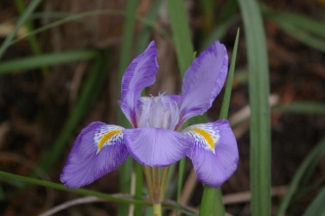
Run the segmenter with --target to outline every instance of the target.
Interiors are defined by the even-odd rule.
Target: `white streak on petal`
[[[184,133],[194,138],[195,142],[195,144],[207,150],[211,151],[215,154],[216,143],[217,144],[220,137],[219,130],[214,127],[213,124],[196,124],[185,129],[183,132]]]

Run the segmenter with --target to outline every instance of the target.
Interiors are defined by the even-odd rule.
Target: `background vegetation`
[[[5,216],[18,215],[37,215],[64,204],[61,211],[54,215],[150,215],[150,203],[146,200],[147,192],[143,186],[141,166],[130,159],[118,170],[102,178],[81,190],[69,191],[59,181],[59,176],[74,139],[81,129],[92,121],[127,124],[118,107],[120,80],[125,69],[132,59],[144,50],[150,40],[155,40],[158,48],[160,68],[156,84],[146,90],[146,94],[156,94],[160,92],[179,93],[181,84],[181,77],[193,58],[194,51],[200,52],[216,39],[227,45],[229,56],[233,56],[236,33],[240,29],[236,66],[232,88],[228,116],[237,137],[240,154],[238,171],[218,190],[205,187],[198,183],[190,161],[184,160],[172,167],[167,189],[164,215],[180,214],[197,216],[199,207],[202,215],[221,215],[224,211],[231,215],[325,215],[325,192],[324,183],[325,161],[323,155],[325,147],[325,32],[324,23],[325,0],[306,1],[206,0],[199,1],[161,0],[133,0],[129,1],[79,0],[58,1],[44,0],[1,0],[0,7],[0,214]],[[227,108],[222,91],[205,117],[210,121],[219,119],[222,104]],[[220,118],[227,117],[224,109]]]

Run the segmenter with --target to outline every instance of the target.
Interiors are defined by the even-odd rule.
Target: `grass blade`
[[[251,204],[251,216],[269,216],[271,212],[270,179],[270,157],[271,159],[270,150],[271,143],[270,136],[270,109],[268,101],[269,91],[269,81],[268,60],[266,46],[265,35],[261,15],[256,0],[238,0],[244,24],[244,29],[246,37],[248,58],[249,74],[249,94],[251,111],[250,126],[250,171],[251,183],[250,181],[252,195]]]
[[[264,5],[263,4],[262,10],[263,8],[263,15],[268,19],[274,22],[284,31],[291,36],[311,47],[318,50],[325,52],[325,44],[324,40],[325,38],[324,23],[321,21],[300,14],[280,11],[274,11]]]
[[[145,49],[148,44],[149,39],[152,32],[152,26],[146,25],[144,25],[141,30],[140,35],[139,33],[139,38],[136,45],[136,55],[139,55]],[[152,3],[153,4],[147,18],[148,20],[149,21],[154,22],[156,19],[158,15],[159,9],[162,3],[162,0],[157,0]]]
[[[77,194],[97,197],[108,201],[111,201],[119,203],[132,204],[147,206],[151,206],[152,204],[151,202],[132,199],[132,197],[128,194],[124,194],[108,195],[110,194],[84,189],[69,189],[64,186],[64,185],[43,180],[36,179],[28,177],[13,174],[6,172],[0,171],[0,177],[3,178],[19,181],[26,183],[47,187],[63,191],[65,191]],[[195,216],[197,215],[194,210],[189,208],[181,207],[180,209],[181,213],[188,215]],[[167,201],[162,203],[162,207],[169,209],[177,209],[178,207],[171,201]]]
[[[211,188],[205,185],[204,188],[203,196],[201,201],[200,216],[211,215],[225,215],[225,211],[224,206],[222,203],[222,193],[220,188],[214,189],[216,188]],[[237,33],[234,46],[233,53],[231,60],[230,67],[227,80],[225,93],[224,98],[222,104],[220,115],[220,119],[227,119],[230,101],[231,95],[232,86],[234,74],[236,58],[237,54],[239,35],[239,31],[238,29]]]
[[[178,0],[167,0],[168,11],[173,34],[173,39],[176,49],[176,51],[180,73],[183,75],[188,67],[192,63],[194,50],[191,39],[190,29],[188,24],[187,15],[182,1]]]
[[[34,54],[35,55],[41,55],[42,53],[40,45],[35,35],[30,35],[28,38],[28,40]],[[15,0],[16,6],[20,14],[20,15],[24,13],[25,9],[25,4],[23,0]],[[28,31],[32,31],[34,28],[33,24],[30,19],[27,19],[25,25],[28,30]],[[45,77],[49,72],[48,68],[47,67],[43,67],[41,68],[43,77]]]
[[[179,0],[173,1],[175,0],[167,0],[167,5],[169,14],[170,22],[173,34],[173,41],[175,45],[179,69],[183,78],[184,73],[191,63],[193,59],[193,55],[194,51],[190,34],[190,29],[188,23],[187,16],[183,2]],[[179,204],[180,198],[182,185],[183,181],[185,166],[185,159],[183,158],[179,163],[179,170],[177,185],[177,201]]]
[[[69,51],[60,53],[46,54],[42,54],[44,55],[30,57],[22,58],[15,60],[5,61],[0,63],[0,75],[18,71],[20,70],[24,71],[41,67],[46,66],[66,63],[70,63],[70,62],[82,60],[94,58],[97,54],[97,52],[89,50],[80,50],[78,51]]]
[[[24,13],[20,18],[17,23],[14,29],[6,38],[0,48],[0,58],[1,60],[2,56],[6,50],[10,45],[11,42],[17,33],[20,28],[25,22],[36,8],[39,4],[42,1],[40,0],[32,0],[29,4]]]
[[[131,0],[127,2],[126,15],[125,19],[123,36],[122,37],[122,43],[120,55],[119,74],[119,78],[118,82],[121,83],[124,72],[131,60],[132,46],[133,39],[134,35],[135,19],[138,0]],[[130,193],[131,187],[132,168],[133,160],[130,156],[120,167],[119,174],[120,172],[120,178],[119,191],[122,193]],[[124,127],[129,125],[125,117],[120,109],[118,109],[118,124],[124,126]],[[129,214],[129,205],[119,205],[118,214],[120,216],[124,216]]]
[[[298,168],[295,174],[290,183],[286,194],[281,202],[279,209],[277,213],[277,216],[284,216],[286,211],[289,206],[294,194],[299,187],[300,182],[301,182],[304,177],[305,173],[309,171],[307,170],[313,169],[312,165],[315,166],[318,164],[314,161],[319,161],[325,152],[325,138],[320,141],[306,157]]]
[[[229,106],[230,102],[233,81],[235,68],[236,58],[237,57],[238,43],[240,34],[240,30],[238,28],[237,32],[232,56],[229,70],[224,97],[220,113],[220,119],[227,119],[228,115]]]
[[[311,204],[304,213],[303,216],[317,216],[315,215],[324,216],[325,214],[325,207],[324,203],[325,197],[325,187],[323,187],[323,188],[319,193],[316,198],[315,198]]]
[[[278,111],[282,113],[299,114],[319,114],[324,115],[325,113],[325,103],[312,102],[308,101],[303,101],[299,102],[294,102],[290,104],[285,105],[281,105],[274,108],[274,111]]]
[[[42,159],[40,162],[40,167],[46,171],[50,170],[60,157],[62,153],[66,148],[66,144],[80,121],[96,98],[100,91],[101,87],[104,83],[106,74],[106,70],[107,54],[103,52],[98,54],[95,62],[92,68],[82,89],[81,94],[76,106],[72,112],[62,132],[55,142],[50,150],[44,154]]]

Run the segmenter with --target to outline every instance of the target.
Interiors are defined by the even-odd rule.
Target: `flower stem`
[[[153,216],[161,216],[161,203],[154,203],[153,206]]]
[[[153,184],[152,179],[151,168],[147,166],[143,166],[145,176],[148,188],[150,199],[153,200]]]
[[[165,190],[165,188],[167,181],[168,174],[170,166],[169,166],[165,168],[161,168],[163,169],[162,174],[160,185],[160,200],[161,202],[164,198]]]

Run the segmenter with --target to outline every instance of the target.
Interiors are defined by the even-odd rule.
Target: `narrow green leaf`
[[[35,55],[41,55],[42,53],[40,45],[35,35],[30,35],[29,37],[28,35],[28,40],[34,54]],[[21,16],[24,13],[25,9],[25,4],[23,0],[15,0],[16,6]],[[28,19],[27,21],[26,19],[25,25],[28,30],[28,31],[32,31],[34,28],[34,26],[30,19]],[[49,72],[48,68],[47,67],[43,67],[41,68],[42,72],[44,78]]]
[[[126,15],[124,25],[124,29],[122,39],[122,43],[120,55],[119,72],[119,77],[118,82],[121,83],[124,72],[131,60],[133,38],[134,36],[135,19],[138,0],[129,0],[127,2]],[[119,190],[122,193],[130,193],[131,187],[132,168],[133,162],[132,158],[129,157],[121,166],[119,171],[120,175],[120,179]],[[124,126],[124,127],[129,125],[125,117],[120,109],[118,109],[118,124]],[[124,216],[129,214],[129,205],[119,205],[118,214],[120,216]]]
[[[182,1],[178,0],[174,1],[175,0],[168,0],[167,5],[169,13],[170,23],[172,28],[173,36],[173,41],[175,45],[179,69],[182,76],[183,76],[187,68],[191,63],[193,59],[194,48],[193,47],[190,35],[190,31],[187,19],[187,15]],[[178,171],[177,190],[177,202],[179,203],[180,199],[185,169],[185,159],[182,159],[179,163]]]
[[[69,51],[60,53],[44,54],[43,55],[30,57],[22,58],[15,60],[5,61],[0,63],[0,75],[19,71],[24,71],[37,68],[44,66],[47,66],[59,64],[68,63],[81,60],[90,59],[95,57],[97,53],[95,51],[87,50],[81,50],[77,51]]]
[[[39,4],[42,1],[40,0],[32,0],[29,4],[24,13],[19,19],[14,29],[6,38],[0,48],[0,58],[1,60],[2,56],[6,50],[10,45],[11,42],[17,33],[20,28],[25,22],[36,8]]]
[[[232,55],[229,71],[224,96],[220,113],[220,119],[227,119],[230,102],[232,87],[234,76],[235,67],[237,54],[238,47],[238,43],[240,34],[240,32],[238,28],[237,32]]]
[[[270,177],[271,174],[270,169],[271,148],[270,131],[270,109],[268,101],[269,92],[268,61],[264,29],[260,11],[255,0],[238,0],[244,24],[244,31],[246,36],[249,73],[249,93],[251,113],[250,122],[250,182],[252,195],[251,202],[251,216],[267,216],[271,215]]]
[[[289,206],[294,194],[299,187],[299,185],[305,174],[310,169],[312,169],[318,164],[314,162],[319,160],[321,159],[325,152],[325,138],[323,138],[313,149],[305,158],[301,164],[298,168],[290,183],[286,194],[281,202],[279,209],[277,213],[277,216],[284,216],[286,211],[288,207]]]
[[[325,103],[312,102],[308,101],[303,101],[299,102],[294,102],[290,104],[284,105],[275,106],[274,111],[278,111],[283,113],[298,114],[320,114],[324,115],[325,113]]]
[[[41,27],[35,30],[30,32],[25,35],[14,40],[10,40],[7,45],[8,46],[18,42],[31,35],[37,34],[53,28],[73,21],[79,21],[88,17],[92,16],[107,15],[107,14],[112,15],[116,15],[125,16],[127,15],[125,11],[113,10],[96,10],[92,11],[87,12],[70,15],[64,18],[49,24]],[[167,38],[169,38],[169,34],[166,30],[156,23],[150,20],[140,16],[134,15],[133,19],[137,20],[141,22],[146,25],[150,26],[163,36]]]
[[[150,205],[150,203],[145,201],[140,201],[129,198],[126,198],[109,195],[110,194],[98,192],[85,189],[70,189],[66,188],[63,184],[50,182],[49,181],[41,180],[33,178],[17,175],[1,171],[0,172],[0,176],[6,178],[31,184],[38,185],[46,187],[60,190],[82,195],[94,196],[103,199],[120,203],[134,204],[149,205]]]
[[[136,162],[135,163],[135,168],[136,178],[135,195],[135,199],[140,200],[142,199],[143,191],[143,169],[142,165]],[[134,216],[141,216],[143,215],[142,210],[142,206],[140,205],[136,205],[134,211]]]
[[[303,216],[324,216],[325,214],[325,207],[324,203],[325,197],[325,187],[323,187],[323,189],[319,192],[317,196],[313,201],[311,204],[304,213]]]
[[[139,36],[139,38],[136,45],[136,55],[138,55],[147,47],[150,36],[152,32],[152,26],[148,25],[144,25],[141,30]],[[162,0],[157,0],[152,3],[153,4],[147,18],[149,20],[147,21],[153,22],[155,21],[158,15],[159,10],[162,3]]]
[[[119,194],[116,196],[105,193],[98,192],[85,189],[69,189],[64,186],[64,185],[43,180],[36,179],[28,177],[13,174],[6,172],[0,171],[0,177],[10,179],[27,183],[51,188],[63,191],[65,191],[77,194],[97,197],[102,199],[119,203],[132,204],[147,206],[151,206],[152,204],[151,202],[132,199],[132,197],[128,194]],[[193,209],[192,209],[181,207],[180,212],[187,215],[195,216],[197,215]],[[174,209],[174,210],[178,208],[179,207],[169,201],[161,203],[163,207],[169,209]],[[126,197],[128,198],[124,198],[123,195]]]
[[[180,71],[181,75],[183,76],[186,70],[191,63],[193,59],[194,48],[193,47],[190,34],[190,29],[188,23],[187,16],[183,2],[184,1],[178,0],[167,0],[167,5],[169,14],[170,22],[172,28],[173,36],[173,40],[175,45],[178,64]],[[185,165],[185,159],[182,159],[179,164],[178,174],[177,189],[177,201],[179,204],[180,198],[182,185],[183,181]]]
[[[268,18],[278,24],[281,29],[291,36],[299,40],[309,46],[315,49],[325,52],[325,44],[324,40],[325,38],[321,38],[313,36],[312,34],[304,29],[300,26],[290,22],[290,21],[285,19],[281,19],[281,17],[277,16],[272,16]]]
[[[320,20],[301,14],[288,12],[286,11],[274,11],[264,5],[263,4],[262,10],[263,8],[263,14],[266,18],[271,19],[276,18],[280,23],[282,19],[283,21],[302,29],[307,31],[316,36],[321,38],[325,38],[324,24],[324,20]]]
[[[281,11],[274,11],[263,4],[262,10],[263,8],[263,14],[267,19],[272,21],[276,23],[280,28],[288,34],[304,43],[309,46],[318,50],[325,52],[325,45],[324,38],[325,40],[324,22],[301,14],[287,12]]]
[[[233,26],[234,23],[238,21],[240,17],[238,16],[233,16],[218,25],[207,39],[205,40],[204,41],[201,47],[201,50],[205,50],[211,44],[216,40],[220,40],[223,38],[230,27]]]
[[[57,161],[61,156],[63,151],[66,149],[66,145],[69,139],[79,123],[96,98],[100,91],[100,90],[104,83],[106,74],[106,68],[107,56],[106,52],[102,52],[97,54],[96,60],[83,86],[79,99],[63,129],[61,133],[57,139],[54,143],[52,148],[44,154],[42,159],[40,163],[40,167],[46,171],[50,170]]]
[[[201,202],[200,212],[200,216],[217,215],[225,215],[225,211],[224,206],[222,203],[222,193],[220,188],[214,189],[216,188],[211,188],[205,185],[204,188],[203,196]],[[225,93],[224,98],[222,104],[220,115],[220,119],[227,119],[230,101],[233,80],[235,67],[237,53],[239,37],[239,29],[238,29],[234,45],[233,54],[231,60],[230,67],[227,80]]]
[[[202,13],[204,16],[202,17],[203,21],[203,30],[204,36],[208,35],[212,30],[213,26],[215,25],[214,10],[216,3],[214,0],[203,0],[199,1],[201,7]]]
[[[167,0],[168,11],[173,34],[173,39],[176,49],[176,51],[180,73],[183,75],[188,67],[192,63],[194,50],[191,39],[190,29],[188,24],[187,15],[183,3],[183,1],[179,0]]]

